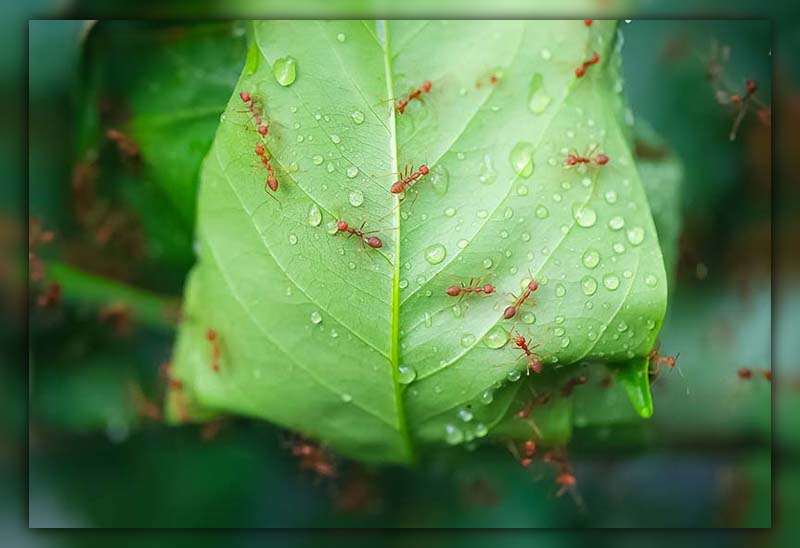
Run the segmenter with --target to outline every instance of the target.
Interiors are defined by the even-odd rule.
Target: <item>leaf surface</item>
[[[578,365],[598,361],[629,369],[641,363],[652,347],[666,307],[666,276],[655,228],[625,134],[614,22],[598,22],[588,29],[579,21],[330,21],[271,21],[255,23],[249,57],[202,169],[197,222],[199,261],[190,277],[185,296],[185,319],[176,348],[174,374],[183,381],[190,416],[230,412],[263,418],[329,443],[339,452],[365,461],[410,462],[419,448],[486,437],[531,437],[531,423],[515,420],[516,406],[544,391],[553,391],[552,401],[537,414],[537,435],[556,443],[569,437],[571,400],[561,395],[562,385],[578,373]],[[526,363],[508,337],[518,332],[534,344],[545,365],[543,374],[525,376]],[[384,246],[376,250],[335,232],[336,218],[378,233]],[[388,191],[406,164],[431,168],[402,199]],[[238,94],[245,90],[261,101],[271,132],[262,140]],[[495,285],[496,292],[461,300],[445,295],[446,288],[472,279]],[[595,146],[612,159],[607,165],[567,169],[564,163],[568,153],[586,154]],[[253,149],[263,141],[281,185],[272,197],[264,195],[266,174]],[[540,286],[513,320],[503,320],[503,310],[533,276]],[[399,114],[388,99],[402,98],[428,79],[433,89]],[[212,371],[213,345],[205,339],[209,327],[218,333],[220,372]],[[578,79],[574,69],[595,52],[601,60]]]

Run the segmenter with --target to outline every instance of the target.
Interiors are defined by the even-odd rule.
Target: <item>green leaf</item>
[[[234,413],[259,417],[325,441],[341,453],[366,461],[410,462],[418,450],[480,438],[531,437],[531,428],[513,424],[517,403],[529,399],[528,390],[554,392],[543,439],[559,443],[569,436],[571,399],[562,397],[559,386],[577,374],[577,364],[640,362],[653,346],[666,306],[667,282],[655,228],[623,128],[623,102],[617,83],[620,62],[614,22],[598,22],[589,29],[579,21],[391,21],[272,21],[254,23],[250,55],[202,170],[197,229],[199,260],[189,279],[185,297],[185,318],[176,347],[174,372],[183,382],[191,413]],[[245,90],[263,101],[272,132],[264,139],[281,185],[272,197],[264,195],[266,174],[253,151],[260,140],[238,94]],[[378,232],[384,244],[378,251],[330,231],[331,222],[340,218]],[[508,338],[513,329],[537,345],[546,369],[540,376],[520,374],[527,365]],[[388,189],[406,163],[432,170],[401,203]],[[456,302],[444,289],[474,277],[496,286],[497,292]],[[595,143],[612,160],[603,167],[565,169],[568,152],[584,153]],[[513,321],[503,320],[503,310],[533,275],[541,286]],[[427,79],[432,91],[399,114],[385,100],[404,96]],[[213,372],[209,327],[218,332],[220,372]],[[596,50],[602,60],[579,79],[573,71]],[[294,60],[295,80],[285,78],[287,58]]]

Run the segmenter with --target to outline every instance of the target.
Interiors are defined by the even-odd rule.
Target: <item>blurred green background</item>
[[[673,169],[659,178],[683,177],[679,244],[668,315],[661,338],[665,353],[680,353],[679,370],[665,372],[653,387],[656,415],[650,422],[578,428],[571,449],[585,510],[567,496],[556,499],[551,478],[539,470],[525,475],[503,449],[491,448],[443,457],[417,470],[367,470],[347,464],[340,482],[320,482],[301,472],[282,446],[284,435],[267,425],[245,420],[228,421],[211,441],[197,428],[166,428],[137,414],[130,386],[155,399],[159,392],[158,367],[168,357],[174,328],[171,311],[192,258],[192,187],[180,183],[191,180],[243,62],[244,35],[235,23],[159,24],[36,21],[30,24],[29,214],[57,233],[56,240],[37,249],[51,279],[59,279],[66,289],[60,306],[42,309],[34,305],[43,287],[31,286],[29,320],[31,377],[29,520],[33,527],[328,527],[332,526],[553,527],[769,527],[772,505],[770,385],[757,379],[742,383],[735,374],[739,367],[796,366],[798,346],[770,347],[772,314],[795,318],[800,312],[798,285],[779,288],[786,296],[773,312],[770,276],[771,156],[770,128],[749,116],[735,141],[727,140],[733,114],[718,103],[706,78],[705,60],[714,40],[731,48],[726,73],[740,88],[748,77],[760,81],[759,97],[770,103],[771,29],[765,21],[665,21],[623,23],[626,90],[638,125],[651,126],[664,141],[641,150],[642,169]],[[797,430],[799,382],[785,370],[774,386],[776,406],[795,413],[785,432]],[[108,128],[124,128],[141,147],[133,159],[105,136]],[[181,132],[160,122],[175,108],[191,108],[189,128]],[[798,472],[792,469],[788,484],[773,487],[797,507]],[[8,376],[3,396],[25,400],[24,379]],[[34,544],[81,544],[84,538],[38,535]],[[109,313],[108,305],[125,302],[135,307],[129,322]],[[683,170],[657,162],[671,150],[680,158]],[[580,543],[545,536],[560,546]],[[780,447],[796,458],[797,444]],[[308,544],[307,538],[292,537],[289,543]],[[4,418],[12,430],[18,423],[13,416]],[[243,536],[234,546],[254,543]]]

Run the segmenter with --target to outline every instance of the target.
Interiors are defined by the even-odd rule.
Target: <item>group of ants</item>
[[[298,459],[301,468],[310,470],[320,477],[335,478],[337,473],[332,454],[321,446],[302,439],[295,439],[288,444],[292,455]],[[556,482],[559,486],[558,497],[569,490],[575,498],[576,479],[565,452],[549,451],[543,454],[541,461],[557,465]],[[408,191],[416,191],[415,185],[424,181],[431,169],[423,163],[416,169],[408,167],[389,188],[390,194],[403,195]],[[270,134],[269,121],[263,112],[260,101],[249,92],[241,91],[239,97],[249,113],[256,130],[263,140]],[[522,356],[527,360],[526,373],[540,374],[544,368],[541,358],[534,350],[537,346],[517,332],[512,338],[513,348],[522,352]],[[472,279],[467,283],[448,286],[445,291],[446,295],[460,300],[471,295],[493,295],[497,288],[490,284],[482,284]],[[595,153],[596,146],[583,155],[573,151],[565,157],[564,165],[567,169],[582,165],[599,169],[610,161],[605,153]],[[170,375],[170,363],[162,365],[162,376],[167,379],[168,390],[175,395],[177,413],[181,422],[189,422],[182,381]],[[340,218],[336,223],[337,232],[357,237],[367,248],[378,249],[383,246],[382,240],[374,232],[363,232],[364,224],[357,228]],[[278,192],[279,180],[270,154],[262,141],[255,146],[254,151],[266,172],[265,192]],[[503,310],[503,319],[513,319],[538,289],[539,283],[532,278],[519,296],[513,295],[514,301]],[[529,439],[520,445],[510,442],[508,448],[523,467],[531,466],[537,449],[535,439]],[[397,115],[402,115],[413,101],[423,102],[423,95],[431,92],[434,84],[427,80],[394,104]],[[52,232],[37,230],[29,245],[29,257],[32,275],[41,278],[39,262],[34,250],[37,245],[53,240]],[[677,356],[661,356],[655,348],[648,356],[650,377],[658,377],[661,364],[675,368]],[[211,348],[211,370],[219,373],[221,349],[218,332],[208,327],[205,336]],[[544,393],[528,401],[516,414],[517,419],[528,420],[535,407],[547,404],[552,398],[551,393]],[[140,413],[147,417],[160,420],[161,414],[157,405],[147,400],[137,391],[133,396]],[[567,381],[561,390],[562,397],[570,397],[575,387],[588,383],[588,377],[584,374]],[[747,380],[759,375],[771,383],[771,372],[740,368],[737,373],[740,379]],[[590,58],[582,62],[574,71],[577,78],[584,77],[588,68],[601,61],[596,51]],[[60,295],[60,287],[56,283],[57,291],[49,290],[38,299],[39,306],[52,306]],[[216,434],[219,422],[212,422],[210,427],[203,430],[203,438],[211,437]],[[493,74],[489,77],[489,83],[496,84],[499,78]],[[601,384],[608,386],[612,380],[608,376]],[[587,27],[592,26],[592,20],[583,20]],[[535,423],[531,423],[533,430],[539,432]],[[475,86],[479,88],[483,83],[479,80]]]

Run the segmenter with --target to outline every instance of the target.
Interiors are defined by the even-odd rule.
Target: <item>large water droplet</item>
[[[637,246],[643,242],[645,234],[643,228],[637,226],[633,227],[627,231],[627,238],[630,244]]]
[[[512,149],[509,157],[512,167],[517,174],[524,178],[527,178],[531,176],[534,170],[533,158],[534,146],[528,142],[518,142]]]
[[[445,440],[448,444],[452,445],[456,445],[462,442],[464,438],[463,433],[459,428],[453,425],[449,424],[445,426]]]
[[[514,382],[518,381],[519,380],[521,376],[521,372],[517,369],[513,369],[507,373],[506,377],[509,381]]]
[[[349,201],[352,206],[357,207],[361,206],[364,201],[364,196],[361,190],[356,189],[349,193]]]
[[[347,177],[352,179],[356,177],[357,176],[359,171],[357,167],[353,166],[351,166],[347,168],[346,173]]]
[[[616,275],[612,274],[608,274],[603,277],[603,284],[607,289],[611,290],[615,290],[619,287],[620,283],[619,279]]]
[[[600,256],[599,252],[591,248],[586,250],[582,257],[582,261],[585,267],[590,269],[594,269],[598,265],[600,261]]]
[[[476,337],[472,334],[467,333],[469,334],[464,334],[461,338],[461,343],[462,347],[467,348],[471,347],[475,342],[476,341]]]
[[[536,320],[536,316],[531,312],[526,312],[521,315],[521,321],[526,324],[534,324]]]
[[[485,424],[480,423],[476,423],[474,429],[474,433],[476,437],[480,438],[485,437],[488,433],[488,429]]]
[[[316,311],[312,311],[310,315],[310,319],[313,324],[320,324],[322,321],[322,317],[321,315],[318,311],[314,310]]]
[[[496,180],[497,176],[496,170],[494,169],[492,160],[489,155],[485,155],[483,160],[479,168],[479,181],[485,185],[489,185],[493,184]]]
[[[482,262],[482,264],[484,268],[489,269],[493,266],[493,262],[491,258],[485,258]]]
[[[412,382],[416,377],[416,371],[413,367],[407,366],[398,366],[398,382],[401,384],[408,384]]]
[[[469,409],[465,408],[462,408],[458,410],[458,415],[461,420],[465,422],[470,422],[473,418],[473,414]]]
[[[502,348],[508,342],[508,333],[499,326],[495,326],[485,335],[483,340],[488,347],[494,349]]]
[[[312,226],[317,227],[321,222],[322,216],[319,208],[316,204],[312,204],[308,211],[308,223]]]
[[[494,394],[492,390],[485,390],[485,391],[481,393],[480,398],[481,403],[485,405],[488,405],[492,403]]]
[[[296,80],[296,62],[294,58],[290,56],[286,56],[278,59],[274,62],[272,70],[274,76],[279,84],[283,86],[290,86]]]
[[[435,265],[441,263],[445,259],[447,251],[445,247],[441,244],[433,244],[426,249],[424,253],[425,260],[430,264]]]
[[[569,337],[564,337],[561,341],[561,347],[564,348],[568,347],[570,343],[571,342]]]
[[[594,295],[597,289],[598,285],[596,280],[591,276],[587,275],[582,278],[581,282],[581,286],[583,291],[585,295],[590,296]]]
[[[595,210],[589,206],[575,205],[572,210],[574,218],[579,226],[587,228],[592,226],[595,224],[597,217]]]

